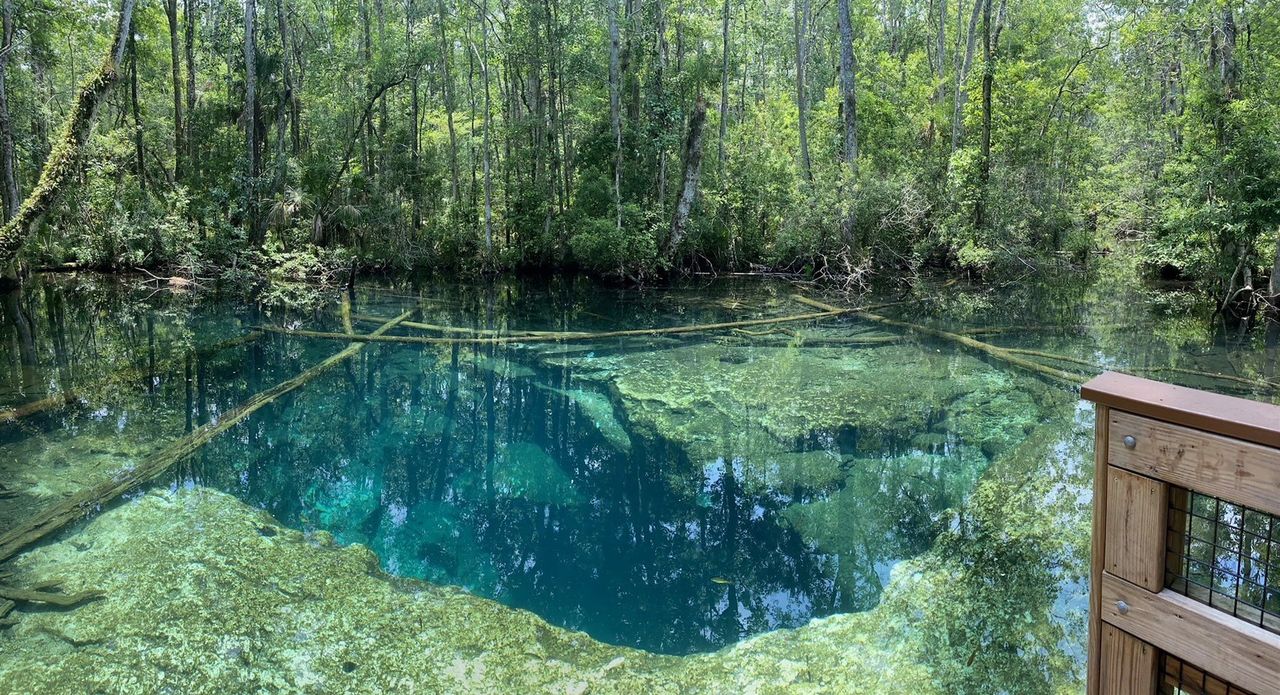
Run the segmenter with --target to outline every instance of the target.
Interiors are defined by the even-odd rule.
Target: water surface
[[[1081,677],[1091,411],[1077,405],[1073,389],[939,340],[927,340],[854,317],[700,333],[524,343],[375,343],[233,427],[156,481],[163,486],[217,488],[270,513],[283,525],[371,548],[385,573],[463,588],[607,643],[678,655],[717,650],[750,636],[832,615],[889,608],[955,634],[902,631],[903,639],[942,640],[927,659],[938,683],[996,682],[1023,693]],[[262,307],[214,297],[158,293],[107,277],[44,277],[7,301],[0,408],[70,392],[74,403],[0,426],[1,527],[8,527],[94,478],[111,474],[345,348],[348,343],[269,332],[246,340],[260,326],[333,332],[369,331],[407,310],[415,322],[500,334],[518,331],[611,331],[777,317],[808,312],[784,282],[715,280],[638,291],[567,279],[468,286],[432,280],[369,280],[338,301],[307,311]],[[1219,391],[1269,399],[1270,354],[1249,331],[1223,330],[1206,317],[1185,317],[1179,296],[1132,289],[1103,275],[1000,292],[945,286],[865,300],[907,302],[882,312],[970,334],[999,345],[1069,358],[1034,357],[1082,376],[1117,367]],[[943,605],[923,605],[906,588],[884,595],[910,561],[909,576],[951,576]],[[1034,515],[1022,520],[1006,513],[1014,492],[1037,495]],[[398,326],[389,335],[459,337],[471,334]],[[956,645],[986,639],[991,660]]]

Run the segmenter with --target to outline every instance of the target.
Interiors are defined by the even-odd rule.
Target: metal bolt
[[[1129,611],[1129,605],[1125,601],[1121,600],[1116,602],[1116,609],[1118,613],[1122,615],[1126,615]]]
[[[1134,449],[1136,446],[1136,440],[1134,436],[1130,435],[1125,435],[1122,440],[1125,447],[1129,449]]]

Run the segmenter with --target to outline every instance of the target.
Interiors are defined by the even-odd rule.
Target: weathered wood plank
[[[1190,663],[1207,665],[1221,678],[1255,693],[1277,693],[1280,682],[1280,635],[1242,621],[1226,613],[1169,590],[1153,593],[1108,573],[1104,573],[1100,591],[1103,621]]]
[[[1164,581],[1165,533],[1167,522],[1168,484],[1110,466],[1107,471],[1107,494],[1105,554],[1105,570],[1153,592],[1161,591]]]
[[[1154,420],[1129,413],[1112,410],[1109,417],[1108,459],[1111,465],[1280,516],[1280,450],[1269,447]],[[1132,437],[1132,449],[1125,442],[1125,437]]]
[[[1153,646],[1111,625],[1104,625],[1102,632],[1102,647],[1100,669],[1101,695],[1154,695],[1156,691],[1158,652]]]

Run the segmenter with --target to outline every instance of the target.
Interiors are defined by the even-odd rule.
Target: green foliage
[[[139,166],[134,139],[133,73],[124,69],[82,156],[71,158],[53,133],[75,96],[54,86],[104,78],[97,70],[113,29],[100,7],[76,1],[24,13],[7,83],[21,190],[34,190],[40,168],[75,189],[42,219],[28,257],[35,262],[77,260],[105,267],[168,266],[214,274],[244,267],[235,260],[250,247],[249,220],[267,230],[266,255],[347,247],[362,266],[472,270],[583,268],[595,273],[632,276],[681,265],[818,270],[837,257],[893,278],[933,266],[988,278],[1088,261],[1095,249],[1137,239],[1149,269],[1192,280],[1214,298],[1263,284],[1274,249],[1280,145],[1280,20],[1253,0],[1231,7],[1209,0],[1157,6],[1115,1],[1096,7],[1074,0],[1005,3],[993,12],[997,41],[989,66],[977,36],[968,36],[968,8],[914,0],[895,6],[852,0],[859,160],[843,162],[844,116],[835,3],[815,6],[808,33],[805,98],[811,176],[800,163],[793,7],[751,1],[731,9],[727,62],[721,54],[721,4],[692,4],[639,11],[621,27],[621,149],[612,138],[606,14],[573,3],[557,9],[533,0],[490,5],[485,23],[463,2],[285,4],[283,32],[275,3],[257,3],[257,119],[245,105],[243,3],[218,0],[198,5],[193,40],[195,96],[186,110],[186,56],[178,67],[191,152],[179,178],[165,7],[142,5],[136,14],[138,115],[144,156]],[[700,97],[708,102],[697,202],[676,259],[660,258],[682,182],[687,118]],[[983,157],[982,77],[993,78],[989,160]],[[249,176],[245,142],[255,121],[262,170]],[[945,20],[945,44],[939,56],[936,32]],[[1238,39],[1225,50],[1228,18]],[[969,38],[977,49],[962,75]],[[721,116],[721,80],[729,97]]]

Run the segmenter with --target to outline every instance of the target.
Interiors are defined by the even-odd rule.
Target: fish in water
[[[728,579],[724,577],[717,576],[711,578],[710,581],[715,584],[724,585],[733,584],[732,580]]]
[[[595,392],[578,389],[566,390],[539,384],[537,388],[567,397],[579,406],[581,410],[592,421],[596,428],[617,451],[630,454],[632,446],[630,437],[618,419],[612,402],[605,396]]]

